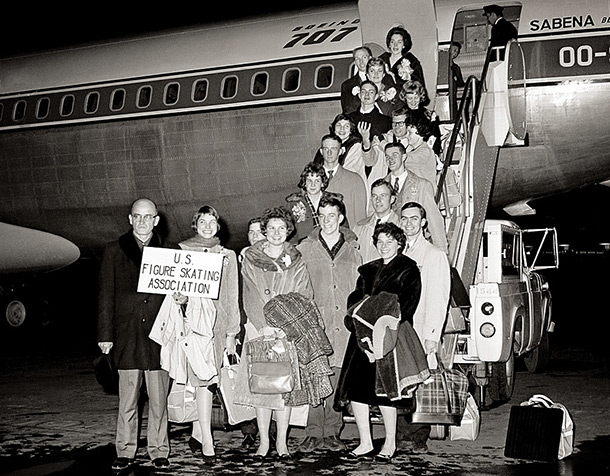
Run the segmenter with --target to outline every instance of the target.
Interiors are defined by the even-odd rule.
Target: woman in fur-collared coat
[[[294,231],[294,225],[291,213],[282,206],[265,210],[261,218],[261,228],[266,238],[247,248],[242,265],[243,287],[242,291],[243,305],[247,316],[245,341],[258,337],[263,328],[268,327],[263,309],[266,303],[276,296],[296,292],[309,299],[313,299],[313,290],[307,269],[299,251],[285,239]],[[289,457],[287,445],[287,433],[291,411],[291,406],[284,406],[281,394],[275,395],[252,394],[245,387],[241,396],[236,388],[235,402],[255,406],[260,438],[260,444],[256,454],[256,458],[263,459],[268,455],[270,443],[269,430],[271,416],[274,411],[277,423],[276,451],[281,458]],[[242,353],[242,364],[246,361]]]
[[[373,446],[369,418],[369,405],[378,405],[383,416],[386,438],[378,458],[389,462],[396,449],[396,430],[397,406],[405,406],[405,400],[381,397],[376,394],[376,361],[371,362],[369,358],[358,343],[352,316],[348,315],[345,320],[346,326],[351,332],[344,359],[335,400],[335,408],[338,410],[351,403],[360,436],[360,444],[348,454],[348,458],[355,459],[368,455],[373,451]],[[362,265],[358,270],[359,274],[355,290],[348,297],[348,308],[352,311],[365,297],[388,293],[397,297],[400,310],[400,322],[412,323],[412,318],[420,297],[421,284],[418,267],[415,262],[402,254],[406,241],[405,233],[394,223],[381,223],[374,229],[373,240],[381,258]],[[421,354],[412,372],[413,377],[423,377],[427,368],[423,350],[419,349]],[[414,336],[416,343],[422,347]],[[411,404],[408,399],[407,407]]]

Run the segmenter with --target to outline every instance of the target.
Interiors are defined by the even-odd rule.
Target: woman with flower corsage
[[[386,36],[386,44],[388,51],[381,54],[380,58],[388,65],[389,71],[393,74],[398,90],[406,80],[418,80],[425,86],[423,70],[420,61],[410,51],[412,47],[412,40],[410,35],[404,27],[397,26],[390,29]]]
[[[267,325],[263,308],[273,298],[279,295],[296,292],[308,299],[313,299],[313,290],[308,271],[299,251],[285,240],[292,233],[294,226],[291,213],[283,207],[276,207],[265,210],[261,217],[261,225],[265,238],[249,247],[244,254],[242,268],[243,286],[242,290],[243,304],[247,318],[245,326],[246,331],[245,336],[246,341],[253,339],[270,329]],[[276,449],[280,458],[289,457],[287,442],[287,434],[292,407],[285,405],[281,394],[253,394],[246,387],[242,385],[239,396],[236,388],[235,402],[255,407],[260,440],[256,455],[257,459],[265,459],[270,449],[269,425],[274,413],[277,425]]]
[[[329,181],[323,166],[313,162],[311,162],[306,165],[301,173],[299,182],[297,186],[301,190],[286,197],[287,205],[292,215],[295,225],[295,232],[290,241],[295,244],[309,235],[314,228],[319,226],[319,222],[317,210],[320,199],[324,195]]]
[[[386,71],[386,64],[381,58],[371,58],[367,65],[367,78],[377,86],[378,92],[378,97],[376,104],[380,111],[387,116],[391,116],[391,112],[395,109],[398,99],[398,91],[394,80],[391,74]]]

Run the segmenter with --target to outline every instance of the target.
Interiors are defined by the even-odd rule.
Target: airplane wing
[[[2,242],[0,249],[0,274],[14,274],[28,272],[50,271],[64,267],[76,261],[80,256],[80,249],[70,241],[57,235],[33,229],[8,224],[0,222],[0,235]]]

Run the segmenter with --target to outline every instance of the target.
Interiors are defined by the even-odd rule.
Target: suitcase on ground
[[[544,461],[554,461],[558,459],[558,452],[562,430],[563,412],[558,408],[547,408],[535,406],[512,406],[510,413],[504,453],[506,457]]]

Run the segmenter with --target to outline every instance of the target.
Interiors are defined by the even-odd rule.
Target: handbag
[[[453,425],[449,427],[449,432],[450,440],[466,440],[473,441],[477,439],[480,431],[480,413],[474,397],[470,394],[468,394],[463,417],[459,426]]]
[[[468,379],[462,372],[454,368],[446,369],[438,358],[438,368],[430,369],[431,377],[418,386],[415,392],[416,402],[416,408],[412,415],[412,423],[459,425],[464,413],[468,391]]]
[[[254,419],[256,416],[255,407],[242,405],[234,403],[234,397],[237,378],[237,372],[240,361],[239,355],[235,354],[235,364],[230,363],[229,355],[225,350],[223,357],[223,362],[220,371],[220,378],[219,391],[222,398],[222,402],[227,414],[228,424],[235,425],[242,422]]]
[[[537,394],[519,405],[511,408],[507,433],[505,449],[505,456],[516,458],[546,461],[552,461],[565,458],[573,452],[573,421],[566,407],[559,403],[555,403],[545,395]]]
[[[263,337],[252,340],[246,343],[246,349],[249,359],[248,375],[250,391],[253,393],[266,394],[281,394],[290,392],[294,389],[295,383],[289,353],[287,348],[289,343],[285,338],[273,337],[270,339]]]
[[[195,387],[185,384],[178,383],[174,380],[171,385],[170,392],[167,399],[168,417],[169,421],[177,423],[185,423],[194,421],[198,419],[196,400]]]

